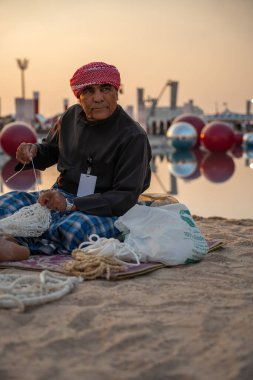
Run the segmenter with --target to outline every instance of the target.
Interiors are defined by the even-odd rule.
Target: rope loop
[[[124,242],[120,242],[118,239],[112,238],[106,238],[100,237],[96,234],[93,234],[88,237],[89,241],[81,243],[78,248],[86,254],[98,254],[102,256],[111,257],[115,257],[119,260],[124,264],[128,264],[133,260],[136,262],[130,264],[135,265],[140,265],[140,255],[134,251],[131,247]]]

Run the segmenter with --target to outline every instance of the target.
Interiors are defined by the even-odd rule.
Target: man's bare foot
[[[28,258],[30,254],[30,250],[27,247],[19,245],[14,238],[10,237],[1,237],[0,240],[0,262],[5,261],[17,261],[24,260]]]

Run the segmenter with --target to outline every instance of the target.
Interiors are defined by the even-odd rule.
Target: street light
[[[21,72],[21,83],[22,97],[24,100],[25,96],[25,88],[24,71],[27,69],[29,61],[26,58],[22,60],[20,59],[18,59],[16,60],[19,68],[20,68]]]

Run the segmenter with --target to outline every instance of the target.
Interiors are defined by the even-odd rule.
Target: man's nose
[[[94,96],[94,100],[98,102],[98,101],[102,101],[103,99],[103,94],[99,88],[97,88],[96,90],[95,88]]]

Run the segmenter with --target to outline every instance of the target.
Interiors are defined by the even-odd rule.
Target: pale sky
[[[225,102],[232,111],[245,112],[247,99],[253,98],[253,0],[88,0],[0,0],[0,83],[1,115],[15,112],[14,98],[21,96],[21,76],[15,58],[29,58],[29,66],[25,73],[26,89],[26,98],[32,98],[33,91],[40,91],[40,113],[48,117],[63,111],[63,98],[68,98],[70,106],[76,102],[69,86],[69,79],[78,67],[93,61],[103,61],[115,65],[120,71],[125,94],[120,95],[119,103],[124,107],[129,104],[136,106],[136,87],[145,88],[145,96],[157,97],[167,80],[179,80],[178,106],[191,99],[207,113],[215,113],[215,104],[221,112]],[[159,105],[169,104],[169,91],[164,94]]]

